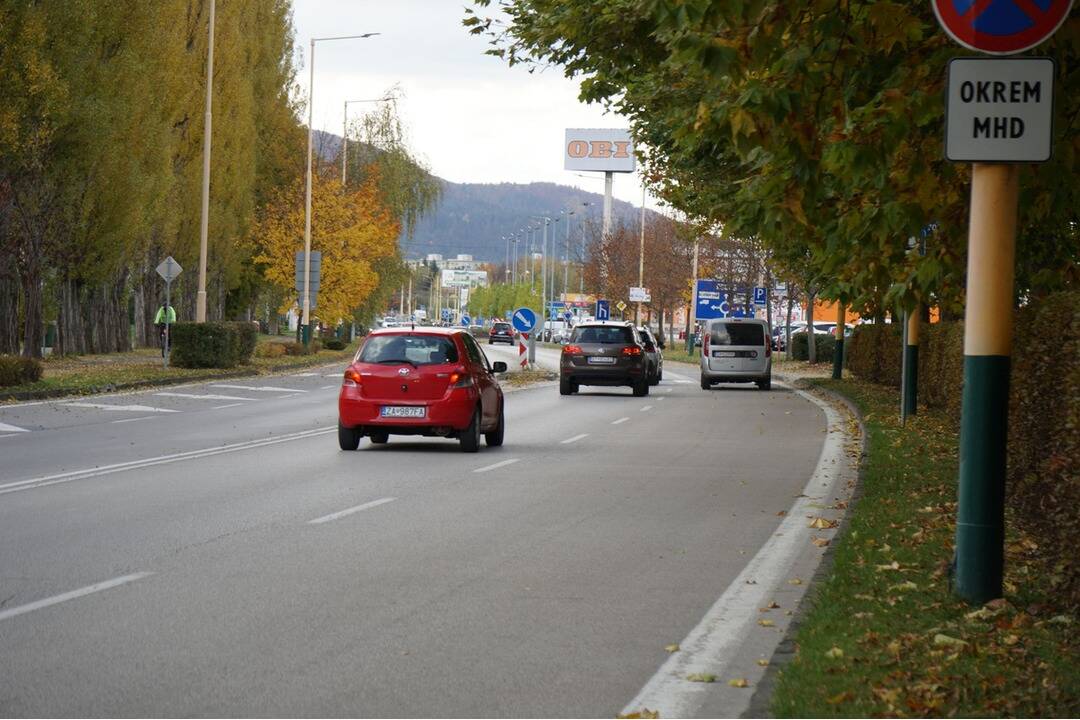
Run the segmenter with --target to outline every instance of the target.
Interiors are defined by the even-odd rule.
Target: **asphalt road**
[[[753,386],[701,391],[692,367],[670,368],[649,397],[633,398],[628,389],[590,389],[566,398],[550,385],[507,393],[507,443],[469,456],[453,440],[392,437],[389,444],[339,452],[335,434],[338,369],[0,408],[0,716],[615,716],[668,660],[664,646],[685,638],[771,536],[819,462],[826,425],[821,409],[791,391],[758,392]],[[515,359],[517,348],[483,346],[492,359]],[[540,348],[537,359],[551,365],[558,351]]]

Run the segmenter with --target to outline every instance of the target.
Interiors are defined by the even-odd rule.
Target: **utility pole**
[[[693,252],[692,267],[691,298],[688,319],[686,346],[687,355],[693,354],[694,348],[694,342],[693,338],[696,327],[696,312],[697,296],[696,298],[698,275],[699,249],[699,241],[695,239]]]
[[[197,295],[196,296],[196,323],[206,323],[207,305],[206,285],[207,281],[208,227],[212,126],[213,53],[214,46],[216,0],[211,0],[209,8],[207,70],[204,128],[202,198],[200,229],[200,252]]]
[[[639,264],[638,287],[643,289],[643,269],[645,241],[645,211],[646,189],[643,181],[642,192],[641,221],[640,236],[639,259]],[[642,311],[642,302],[638,301],[635,313],[635,325],[640,325],[640,318]]]

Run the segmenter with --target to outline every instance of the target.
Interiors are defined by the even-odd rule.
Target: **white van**
[[[766,320],[747,318],[726,318],[705,321],[700,361],[701,371],[701,388],[707,390],[713,385],[721,382],[756,383],[761,390],[771,390],[771,347],[769,326]]]

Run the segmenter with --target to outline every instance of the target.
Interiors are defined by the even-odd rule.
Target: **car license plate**
[[[426,417],[426,406],[381,406],[381,417],[410,418],[422,418]]]
[[[715,351],[713,354],[714,357],[729,358],[737,357],[735,351]]]
[[[590,364],[615,364],[615,357],[597,356],[591,356],[586,360]]]

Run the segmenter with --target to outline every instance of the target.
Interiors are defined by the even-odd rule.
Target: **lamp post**
[[[347,155],[348,129],[347,125],[348,117],[348,105],[356,103],[383,102],[394,99],[393,95],[388,95],[381,98],[369,99],[348,100],[344,101],[343,125],[342,146],[342,187],[346,187],[347,171]]]
[[[644,257],[645,235],[645,211],[646,187],[643,181],[642,190],[641,223],[640,234],[639,259],[639,266],[638,287],[643,289],[643,269]],[[635,313],[635,325],[639,325],[642,311],[642,302],[638,301]]]
[[[316,42],[353,39],[364,39],[381,33],[367,33],[359,35],[311,38],[310,43],[309,76],[309,116],[307,146],[305,210],[304,255],[304,273],[302,307],[302,338],[305,346],[309,346],[311,337],[310,316],[310,265],[311,243],[312,168],[314,73]]]
[[[213,57],[216,0],[211,0],[209,8],[207,66],[206,96],[204,126],[203,167],[202,200],[200,230],[200,247],[198,281],[196,301],[196,322],[203,324],[206,320],[207,302],[206,289],[208,242],[208,225],[211,144]]]

